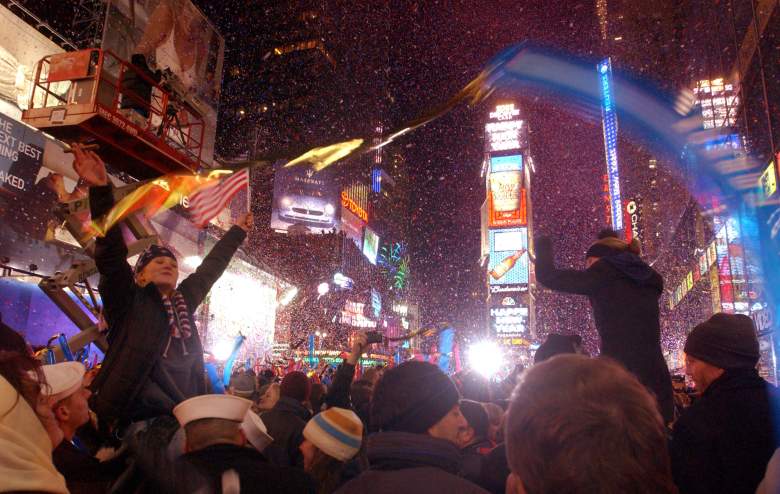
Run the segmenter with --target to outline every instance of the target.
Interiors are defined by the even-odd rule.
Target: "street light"
[[[320,297],[328,293],[330,289],[329,285],[327,282],[323,282],[318,285],[317,290],[318,293]]]

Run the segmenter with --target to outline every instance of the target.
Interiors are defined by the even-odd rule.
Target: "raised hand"
[[[239,227],[248,233],[253,229],[254,225],[254,215],[250,212],[243,215],[236,221],[235,225]]]
[[[108,180],[104,162],[94,151],[88,150],[84,150],[79,142],[71,145],[74,156],[73,166],[76,173],[90,185],[100,186],[108,184]]]

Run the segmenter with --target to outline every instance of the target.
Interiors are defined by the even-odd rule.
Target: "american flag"
[[[248,168],[245,168],[226,177],[216,184],[198,191],[190,198],[190,214],[191,220],[200,227],[205,226],[208,222],[219,214],[222,210],[232,199],[237,192],[243,188],[248,186],[249,180]]]

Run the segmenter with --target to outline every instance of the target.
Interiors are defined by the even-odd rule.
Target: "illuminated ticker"
[[[608,58],[599,63],[597,67],[600,81],[601,95],[601,104],[605,150],[609,188],[611,217],[613,230],[619,231],[623,229],[623,220],[617,147],[617,133],[618,127],[614,104],[614,99],[612,79],[611,59]]]

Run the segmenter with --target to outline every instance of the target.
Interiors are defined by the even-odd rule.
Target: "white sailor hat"
[[[261,452],[274,440],[267,432],[267,429],[260,416],[251,410],[248,410],[241,425],[241,428],[250,444],[257,450]]]
[[[177,405],[172,411],[182,427],[193,421],[209,418],[215,418],[229,420],[237,422],[242,422],[252,403],[251,401],[237,396],[222,394],[208,394],[194,397],[186,400]]]
[[[86,370],[82,363],[70,361],[47,365],[41,367],[47,385],[42,386],[42,393],[56,402],[68,397],[80,390],[83,386],[83,381]]]

